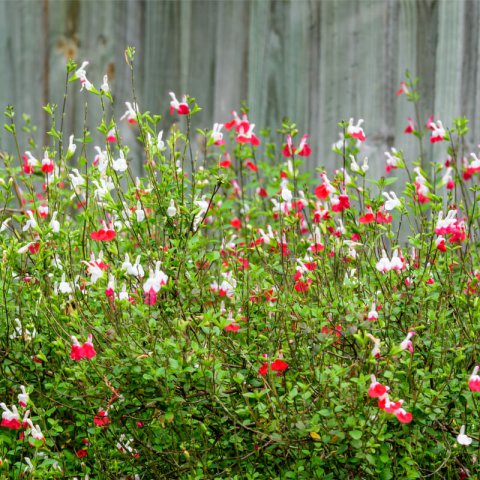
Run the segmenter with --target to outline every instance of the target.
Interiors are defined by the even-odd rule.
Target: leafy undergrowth
[[[478,407],[480,385],[478,341],[480,327],[477,199],[480,161],[464,149],[468,121],[458,118],[450,130],[439,122],[410,120],[407,132],[418,138],[422,154],[415,162],[394,149],[386,153],[386,176],[372,181],[361,148],[368,141],[359,120],[340,123],[340,139],[334,146],[340,168],[334,172],[302,172],[301,161],[312,154],[307,136],[299,137],[296,125],[286,122],[279,131],[283,143],[276,146],[267,130],[256,133],[245,112],[210,130],[192,130],[192,119],[199,110],[193,98],[171,99],[171,111],[178,122],[165,135],[157,129],[161,117],[139,111],[134,94],[121,121],[130,124],[143,148],[140,159],[123,142],[115,120],[108,117],[105,105],[113,101],[107,78],[98,90],[87,79],[86,66],[67,66],[68,95],[85,95],[88,101],[101,101],[104,113],[98,128],[106,138],[94,155],[88,154],[89,130],[65,144],[61,113],[52,104],[45,107],[51,119],[50,147],[38,147],[27,133],[18,132],[13,110],[8,108],[6,128],[19,146],[15,155],[3,154],[1,235],[0,390],[3,412],[0,434],[1,474],[11,478],[151,479],[155,478],[222,479],[287,478],[476,478],[480,429]],[[399,93],[416,103],[415,82],[408,78]],[[130,166],[141,161],[146,175],[133,179]],[[422,153],[431,147],[439,163],[426,165]],[[393,175],[404,171],[409,180],[403,188]],[[126,57],[133,76],[133,49],[127,49]]]

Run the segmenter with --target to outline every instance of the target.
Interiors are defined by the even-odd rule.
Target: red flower
[[[235,323],[231,323],[224,327],[225,331],[236,332],[240,329],[240,325],[239,325]]]
[[[280,372],[284,372],[288,367],[288,363],[282,360],[278,359],[277,359],[270,365],[271,370]]]
[[[84,358],[90,359],[96,356],[96,352],[93,346],[92,341],[92,335],[90,334],[86,342],[82,345],[80,345],[76,337],[74,336],[71,337],[72,341],[72,345],[71,349],[70,358],[75,361],[79,361]]]
[[[258,167],[252,162],[251,161],[247,161],[246,163],[246,167],[253,171],[253,172],[257,172],[258,171]]]
[[[401,408],[395,412],[394,413],[398,420],[402,423],[409,423],[412,421],[413,417],[413,416],[410,412],[406,412],[403,408]]]
[[[368,206],[367,209],[367,213],[359,218],[359,223],[365,223],[363,224],[372,223],[375,219],[375,215],[374,215],[370,206]]]
[[[80,449],[76,451],[75,454],[78,458],[83,458],[87,456],[88,454],[88,452],[87,451],[83,449]]]
[[[266,361],[259,369],[258,372],[260,375],[265,376],[267,374],[269,365]]]
[[[414,122],[413,121],[411,117],[408,117],[408,126],[405,128],[404,133],[410,134],[414,132],[415,128]]]
[[[238,230],[241,229],[242,226],[241,221],[239,218],[236,217],[232,219],[231,222],[230,221],[232,227]]]
[[[101,427],[107,426],[110,422],[109,418],[108,417],[108,412],[101,410],[99,410],[97,414],[94,418],[94,424]]]
[[[113,240],[116,236],[116,232],[112,229],[104,230],[105,229],[100,229],[100,230],[89,233],[93,241],[109,241]]]
[[[337,212],[341,212],[349,208],[350,204],[348,196],[344,193],[345,194],[342,194],[338,197],[332,198],[332,211]]]

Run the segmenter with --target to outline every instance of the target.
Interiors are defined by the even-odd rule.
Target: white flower
[[[107,165],[107,152],[100,149],[100,147],[96,146],[95,147],[96,152],[97,150],[97,155],[96,155],[93,163],[98,169],[102,174],[106,171]]]
[[[68,294],[72,293],[72,288],[70,283],[66,281],[66,276],[64,272],[62,275],[61,281],[59,285],[59,291],[64,294]]]
[[[35,439],[40,440],[44,440],[44,437],[39,426],[37,425],[34,426],[32,421],[29,419],[26,420],[26,421],[29,426],[31,430],[30,435]]]
[[[121,157],[116,160],[112,161],[112,166],[115,171],[119,172],[123,172],[127,170],[128,166],[122,150],[120,150],[120,156]]]
[[[460,431],[459,435],[457,437],[457,441],[460,445],[467,446],[471,444],[473,440],[473,439],[465,434],[465,425],[462,425]]]
[[[108,93],[110,90],[108,83],[108,76],[106,75],[104,75],[103,80],[103,82],[101,86],[101,90],[103,90],[103,92]]]
[[[136,259],[135,264],[132,265],[130,261],[128,253],[126,254],[125,255],[125,260],[123,264],[122,263],[122,268],[127,274],[142,278],[144,277],[144,270],[141,264],[140,263],[140,254]]]
[[[355,159],[353,155],[349,155],[351,162],[350,167],[353,172],[359,172],[360,170],[360,168]]]
[[[37,223],[33,215],[33,212],[30,210],[29,209],[26,213],[29,218],[26,222],[22,230],[25,231],[26,231],[29,229],[33,229],[37,227]]]
[[[18,401],[21,406],[26,407],[27,404],[29,400],[29,396],[24,385],[21,385],[20,388],[22,393],[18,394]]]
[[[288,187],[288,181],[287,179],[283,179],[281,183],[281,195],[282,199],[286,202],[291,202],[293,197],[291,192]]]
[[[73,174],[69,174],[70,180],[71,178],[72,185],[74,189],[79,187],[85,184],[85,180],[80,173],[78,169],[73,169],[71,170],[75,173]]]
[[[145,212],[142,208],[140,201],[138,201],[137,204],[137,208],[135,212],[136,214],[136,218],[138,223],[142,222],[145,218]]]
[[[100,184],[98,181],[94,180],[92,183],[97,187],[95,191],[95,197],[99,199],[103,199],[111,190],[115,188],[114,184],[110,176],[105,178],[101,178],[100,180]]]
[[[166,211],[167,215],[167,216],[172,217],[176,215],[177,214],[177,210],[173,199],[171,199],[170,202],[170,204]]]
[[[74,135],[70,135],[69,140],[68,152],[70,155],[70,156],[74,154],[76,150],[76,146],[73,142],[74,138]]]
[[[363,162],[361,169],[364,172],[362,173],[366,173],[367,172],[369,168],[368,163],[368,157],[364,157]]]
[[[389,191],[391,192],[382,192],[382,194],[386,199],[386,201],[384,205],[385,210],[390,211],[398,207],[401,207],[401,202],[393,191]]]
[[[53,212],[51,220],[49,224],[49,226],[52,230],[54,233],[58,233],[60,229],[60,224],[56,219],[58,212],[56,211],[54,212]]]

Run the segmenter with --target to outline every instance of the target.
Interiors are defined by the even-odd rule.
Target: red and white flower
[[[120,119],[120,120],[127,119],[128,123],[133,124],[139,123],[137,121],[137,115],[139,111],[138,106],[135,102],[132,104],[129,102],[125,102],[127,109],[124,114]]]
[[[361,124],[365,121],[363,119],[359,119],[356,125],[352,122],[354,122],[353,118],[350,118],[349,123],[347,129],[347,133],[358,140],[362,142],[366,140],[366,138],[363,129],[361,128]]]
[[[170,114],[172,114],[172,116],[175,111],[180,115],[187,115],[191,112],[190,111],[187,101],[187,96],[183,94],[182,101],[183,102],[179,102],[174,93],[175,92],[169,92],[169,94],[172,99],[170,103]]]
[[[471,391],[480,392],[480,377],[478,374],[480,368],[479,366],[475,366],[473,371],[469,379],[469,380],[468,384]]]

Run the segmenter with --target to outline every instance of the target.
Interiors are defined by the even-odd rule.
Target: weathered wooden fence
[[[18,113],[28,112],[41,131],[45,130],[46,118],[40,107],[49,101],[62,104],[66,59],[70,56],[79,61],[89,59],[88,78],[98,86],[104,74],[109,74],[116,101],[116,116],[123,112],[123,102],[132,99],[129,71],[124,62],[124,49],[128,44],[136,47],[136,82],[140,108],[165,115],[168,123],[169,90],[194,96],[205,110],[198,116],[201,127],[228,120],[232,109],[238,109],[241,101],[246,100],[251,109],[250,119],[260,127],[278,127],[284,115],[294,119],[302,130],[310,134],[313,151],[309,166],[325,165],[332,169],[336,158],[330,153],[331,145],[338,137],[338,122],[349,117],[364,118],[367,140],[364,150],[373,165],[379,167],[383,161],[383,152],[391,145],[401,146],[408,155],[415,157],[414,141],[403,134],[407,117],[413,113],[412,105],[394,94],[407,69],[421,78],[422,110],[424,120],[431,112],[449,126],[456,115],[467,115],[471,121],[471,141],[480,142],[480,63],[480,2],[473,0],[346,0],[160,1],[0,0],[0,108],[12,103]],[[68,99],[66,132],[80,136],[83,128],[85,95],[76,92]],[[94,100],[89,102],[88,117],[98,122],[100,105]],[[0,149],[8,148],[7,134],[2,132]],[[133,142],[135,133],[124,126],[123,134]],[[444,151],[435,146],[431,157],[444,155]],[[41,144],[47,140],[39,133],[35,138]],[[380,176],[383,168],[375,168]]]

